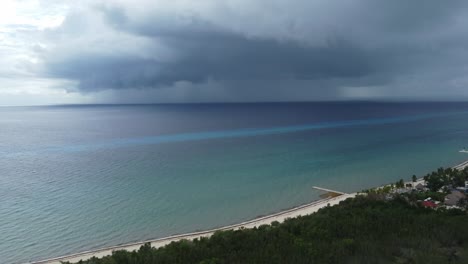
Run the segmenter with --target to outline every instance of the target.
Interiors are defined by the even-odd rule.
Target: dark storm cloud
[[[174,61],[164,62],[154,59],[140,59],[116,56],[109,57],[97,55],[75,57],[67,61],[66,67],[62,62],[55,64],[49,64],[49,69],[54,75],[67,78],[80,80],[80,89],[87,90],[106,88],[153,87],[171,84],[178,81],[201,82],[205,81],[209,78],[217,80],[233,81],[242,80],[316,79],[339,77],[344,78],[361,77],[380,67],[376,61],[363,51],[349,43],[337,41],[331,42],[326,47],[312,47],[302,46],[292,42],[279,42],[275,40],[261,39],[248,39],[237,34],[214,33],[209,35],[193,36],[182,35],[166,36],[162,40],[165,44],[170,46],[182,57]]]
[[[380,1],[360,0],[344,6],[341,1],[298,1],[291,3],[284,1],[271,1],[283,13],[273,14],[256,23],[251,16],[243,23],[243,15],[207,15],[202,12],[192,12],[182,15],[169,12],[148,12],[143,15],[127,10],[125,5],[98,5],[91,9],[98,14],[107,28],[117,33],[141,38],[150,43],[139,50],[129,42],[109,44],[109,50],[88,50],[67,52],[65,47],[59,56],[45,54],[46,68],[47,75],[79,81],[79,90],[88,91],[107,89],[155,88],[171,86],[178,82],[202,83],[213,80],[233,89],[233,83],[251,81],[258,93],[276,91],[269,86],[281,81],[309,80],[310,89],[320,93],[326,89],[337,91],[340,86],[384,86],[388,95],[390,85],[410,86],[415,78],[425,75],[428,89],[442,89],[433,86],[430,73],[436,73],[438,85],[459,78],[460,70],[468,66],[468,53],[464,47],[468,44],[467,29],[467,4],[463,1]],[[70,16],[63,26],[62,33],[67,31],[67,25],[73,25],[80,16],[74,17]],[[120,45],[120,49],[138,50],[134,52],[111,52]],[[260,88],[255,80],[270,84]],[[236,13],[235,9],[226,8],[226,14]],[[156,5],[148,4],[147,9],[159,9]],[[268,10],[258,9],[259,16]],[[405,89],[399,89],[403,97]]]

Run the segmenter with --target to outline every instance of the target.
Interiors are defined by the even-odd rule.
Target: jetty
[[[345,195],[346,193],[338,191],[333,190],[320,187],[314,186],[312,186],[312,188],[322,191],[328,192],[331,193],[336,193],[341,195]]]

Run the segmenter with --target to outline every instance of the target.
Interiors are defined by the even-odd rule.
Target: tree
[[[457,204],[458,206],[466,209],[467,207],[468,209],[468,200],[467,198],[463,198],[461,199],[457,202]]]
[[[417,179],[416,175],[413,175],[412,178],[412,182],[416,182],[417,180]]]
[[[404,183],[403,179],[400,179],[400,180],[396,182],[396,185],[395,183],[396,188],[404,188],[405,186],[404,187]]]
[[[427,186],[431,191],[436,192],[438,191],[447,183],[446,178],[445,176],[438,173],[432,173],[427,175],[424,178],[427,184]]]
[[[451,182],[454,187],[461,187],[465,186],[465,182],[466,178],[463,172],[459,172],[457,171],[456,173],[455,171],[451,177]]]

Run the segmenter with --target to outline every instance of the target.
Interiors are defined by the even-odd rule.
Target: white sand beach
[[[455,169],[462,170],[467,167],[468,167],[468,161],[465,161],[451,168]]]
[[[36,262],[31,262],[35,264],[60,264],[61,262],[68,261],[73,263],[82,260],[86,260],[93,257],[103,257],[112,254],[113,251],[122,250],[132,251],[137,250],[146,243],[150,243],[152,247],[158,248],[164,246],[173,242],[185,239],[190,240],[203,237],[208,237],[212,235],[217,231],[228,230],[235,230],[243,228],[252,228],[270,224],[276,221],[281,223],[288,218],[292,218],[304,215],[308,215],[316,212],[323,207],[336,205],[349,198],[354,198],[358,193],[353,193],[349,194],[317,187],[313,187],[326,191],[334,192],[340,196],[323,199],[277,213],[247,221],[241,223],[203,231],[184,234],[171,236],[163,238],[132,243],[111,247],[83,252]],[[468,166],[468,161],[465,161],[453,167],[452,168],[461,170]],[[405,182],[407,183],[411,183],[415,186],[420,183],[424,183],[424,179],[420,178],[415,182]]]
[[[164,246],[172,242],[184,239],[191,240],[198,238],[211,236],[214,232],[224,230],[235,230],[243,228],[253,228],[263,225],[270,224],[275,221],[282,222],[286,219],[311,214],[326,206],[334,206],[347,199],[355,197],[358,193],[353,193],[351,194],[342,194],[339,196],[320,200],[280,212],[241,223],[204,231],[171,236],[163,238],[133,243],[79,253],[41,261],[35,262],[31,262],[37,264],[59,264],[64,261],[68,261],[73,263],[82,260],[86,260],[92,257],[101,257],[111,255],[113,251],[120,250],[125,250],[129,251],[138,250],[144,243],[151,243],[151,246],[156,248]]]

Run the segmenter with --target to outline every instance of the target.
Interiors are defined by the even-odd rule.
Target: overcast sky
[[[117,0],[113,1],[95,0],[66,1],[54,0],[1,0],[0,8],[0,105],[62,104],[67,103],[121,103],[279,101],[360,100],[468,100],[468,1],[408,0],[210,0]]]

